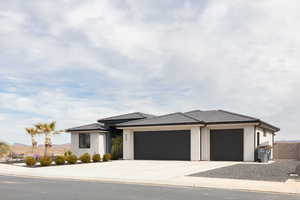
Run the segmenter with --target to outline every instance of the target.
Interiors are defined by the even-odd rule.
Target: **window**
[[[90,148],[90,134],[79,134],[79,148]]]
[[[260,134],[261,133],[257,132],[257,146],[261,145],[260,144]]]

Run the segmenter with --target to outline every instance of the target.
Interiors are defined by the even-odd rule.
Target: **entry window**
[[[90,148],[90,134],[79,134],[79,148]]]

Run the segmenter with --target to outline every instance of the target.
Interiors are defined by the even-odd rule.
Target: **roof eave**
[[[73,132],[88,131],[95,131],[108,132],[107,130],[99,129],[83,129],[77,130],[79,129],[76,130],[72,129],[74,130],[70,129],[68,129],[64,132]]]
[[[190,122],[186,123],[171,123],[155,124],[142,124],[136,125],[138,124],[134,125],[118,125],[115,127],[120,128],[124,128],[137,127],[141,127],[156,126],[165,126],[180,125],[194,125],[198,124],[201,125],[205,125],[204,123],[198,122]]]
[[[259,120],[260,124],[261,125],[266,126],[263,128],[267,128],[275,132],[279,132],[280,130],[281,129],[277,127],[265,122],[261,120]]]

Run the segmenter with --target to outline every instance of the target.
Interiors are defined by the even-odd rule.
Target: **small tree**
[[[6,156],[10,153],[11,150],[9,145],[7,143],[3,142],[0,141],[0,158],[2,158]]]
[[[52,147],[52,137],[54,134],[58,134],[64,132],[62,131],[56,131],[56,123],[55,121],[48,124],[46,123],[39,123],[35,125],[36,129],[37,129],[39,134],[44,134],[45,136],[45,147],[44,156],[47,156],[48,154],[48,148]]]
[[[31,136],[32,144],[32,152],[33,154],[36,148],[37,148],[37,144],[38,144],[36,139],[37,133],[38,135],[38,130],[35,128],[25,128],[26,132]]]

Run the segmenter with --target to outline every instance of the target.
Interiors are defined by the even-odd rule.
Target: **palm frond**
[[[49,125],[49,129],[50,127],[51,131],[54,131],[56,127],[56,121],[51,122]]]

